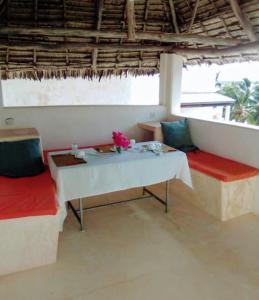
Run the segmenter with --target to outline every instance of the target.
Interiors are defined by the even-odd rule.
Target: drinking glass
[[[130,139],[130,148],[134,149],[135,148],[136,140],[134,139]]]
[[[78,150],[78,145],[74,143],[72,144],[71,145],[71,154],[76,155],[76,154]]]

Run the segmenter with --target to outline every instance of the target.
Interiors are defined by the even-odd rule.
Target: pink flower
[[[128,148],[128,147],[130,143],[129,139],[123,135],[123,133],[119,131],[113,131],[112,136],[113,141],[115,146],[118,147]]]

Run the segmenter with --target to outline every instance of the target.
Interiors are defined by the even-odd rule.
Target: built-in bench
[[[223,221],[251,212],[256,199],[256,194],[258,182],[258,178],[259,170],[241,163],[226,159],[210,153],[202,151],[195,151],[187,154],[189,165],[190,165],[193,184],[193,191],[179,182],[174,182],[174,190],[178,197],[182,199],[186,199],[192,202],[199,207]],[[155,140],[163,141],[163,136],[160,123],[158,122],[139,123],[140,128],[153,132]]]
[[[36,267],[53,263],[56,261],[59,230],[59,222],[55,186],[52,180],[48,167],[44,172],[35,176],[19,178],[9,178],[0,176],[0,234],[1,238],[0,249],[1,260],[0,261],[0,275],[7,274]],[[0,141],[7,141],[20,140],[32,138],[39,138],[38,133],[33,129],[23,129],[21,130],[0,130]]]

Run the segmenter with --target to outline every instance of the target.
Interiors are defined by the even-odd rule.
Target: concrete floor
[[[159,203],[148,199],[135,202],[88,211],[86,215],[87,230],[82,233],[78,231],[78,225],[72,215],[67,218],[63,232],[60,237],[57,263],[52,265],[18,273],[0,278],[0,299],[7,300],[98,300],[156,300],[259,300],[259,218],[252,215],[247,215],[228,222],[222,223],[191,205],[173,197],[170,207],[170,212],[166,215]],[[107,195],[107,199],[121,199],[125,196],[132,195],[135,191],[127,193],[119,193]]]

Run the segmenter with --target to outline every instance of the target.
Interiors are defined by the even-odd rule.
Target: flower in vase
[[[114,145],[118,153],[119,151],[119,154],[122,150],[123,149],[127,149],[130,143],[129,139],[125,136],[124,136],[122,132],[118,131],[113,131],[112,136],[112,140],[113,138]]]

